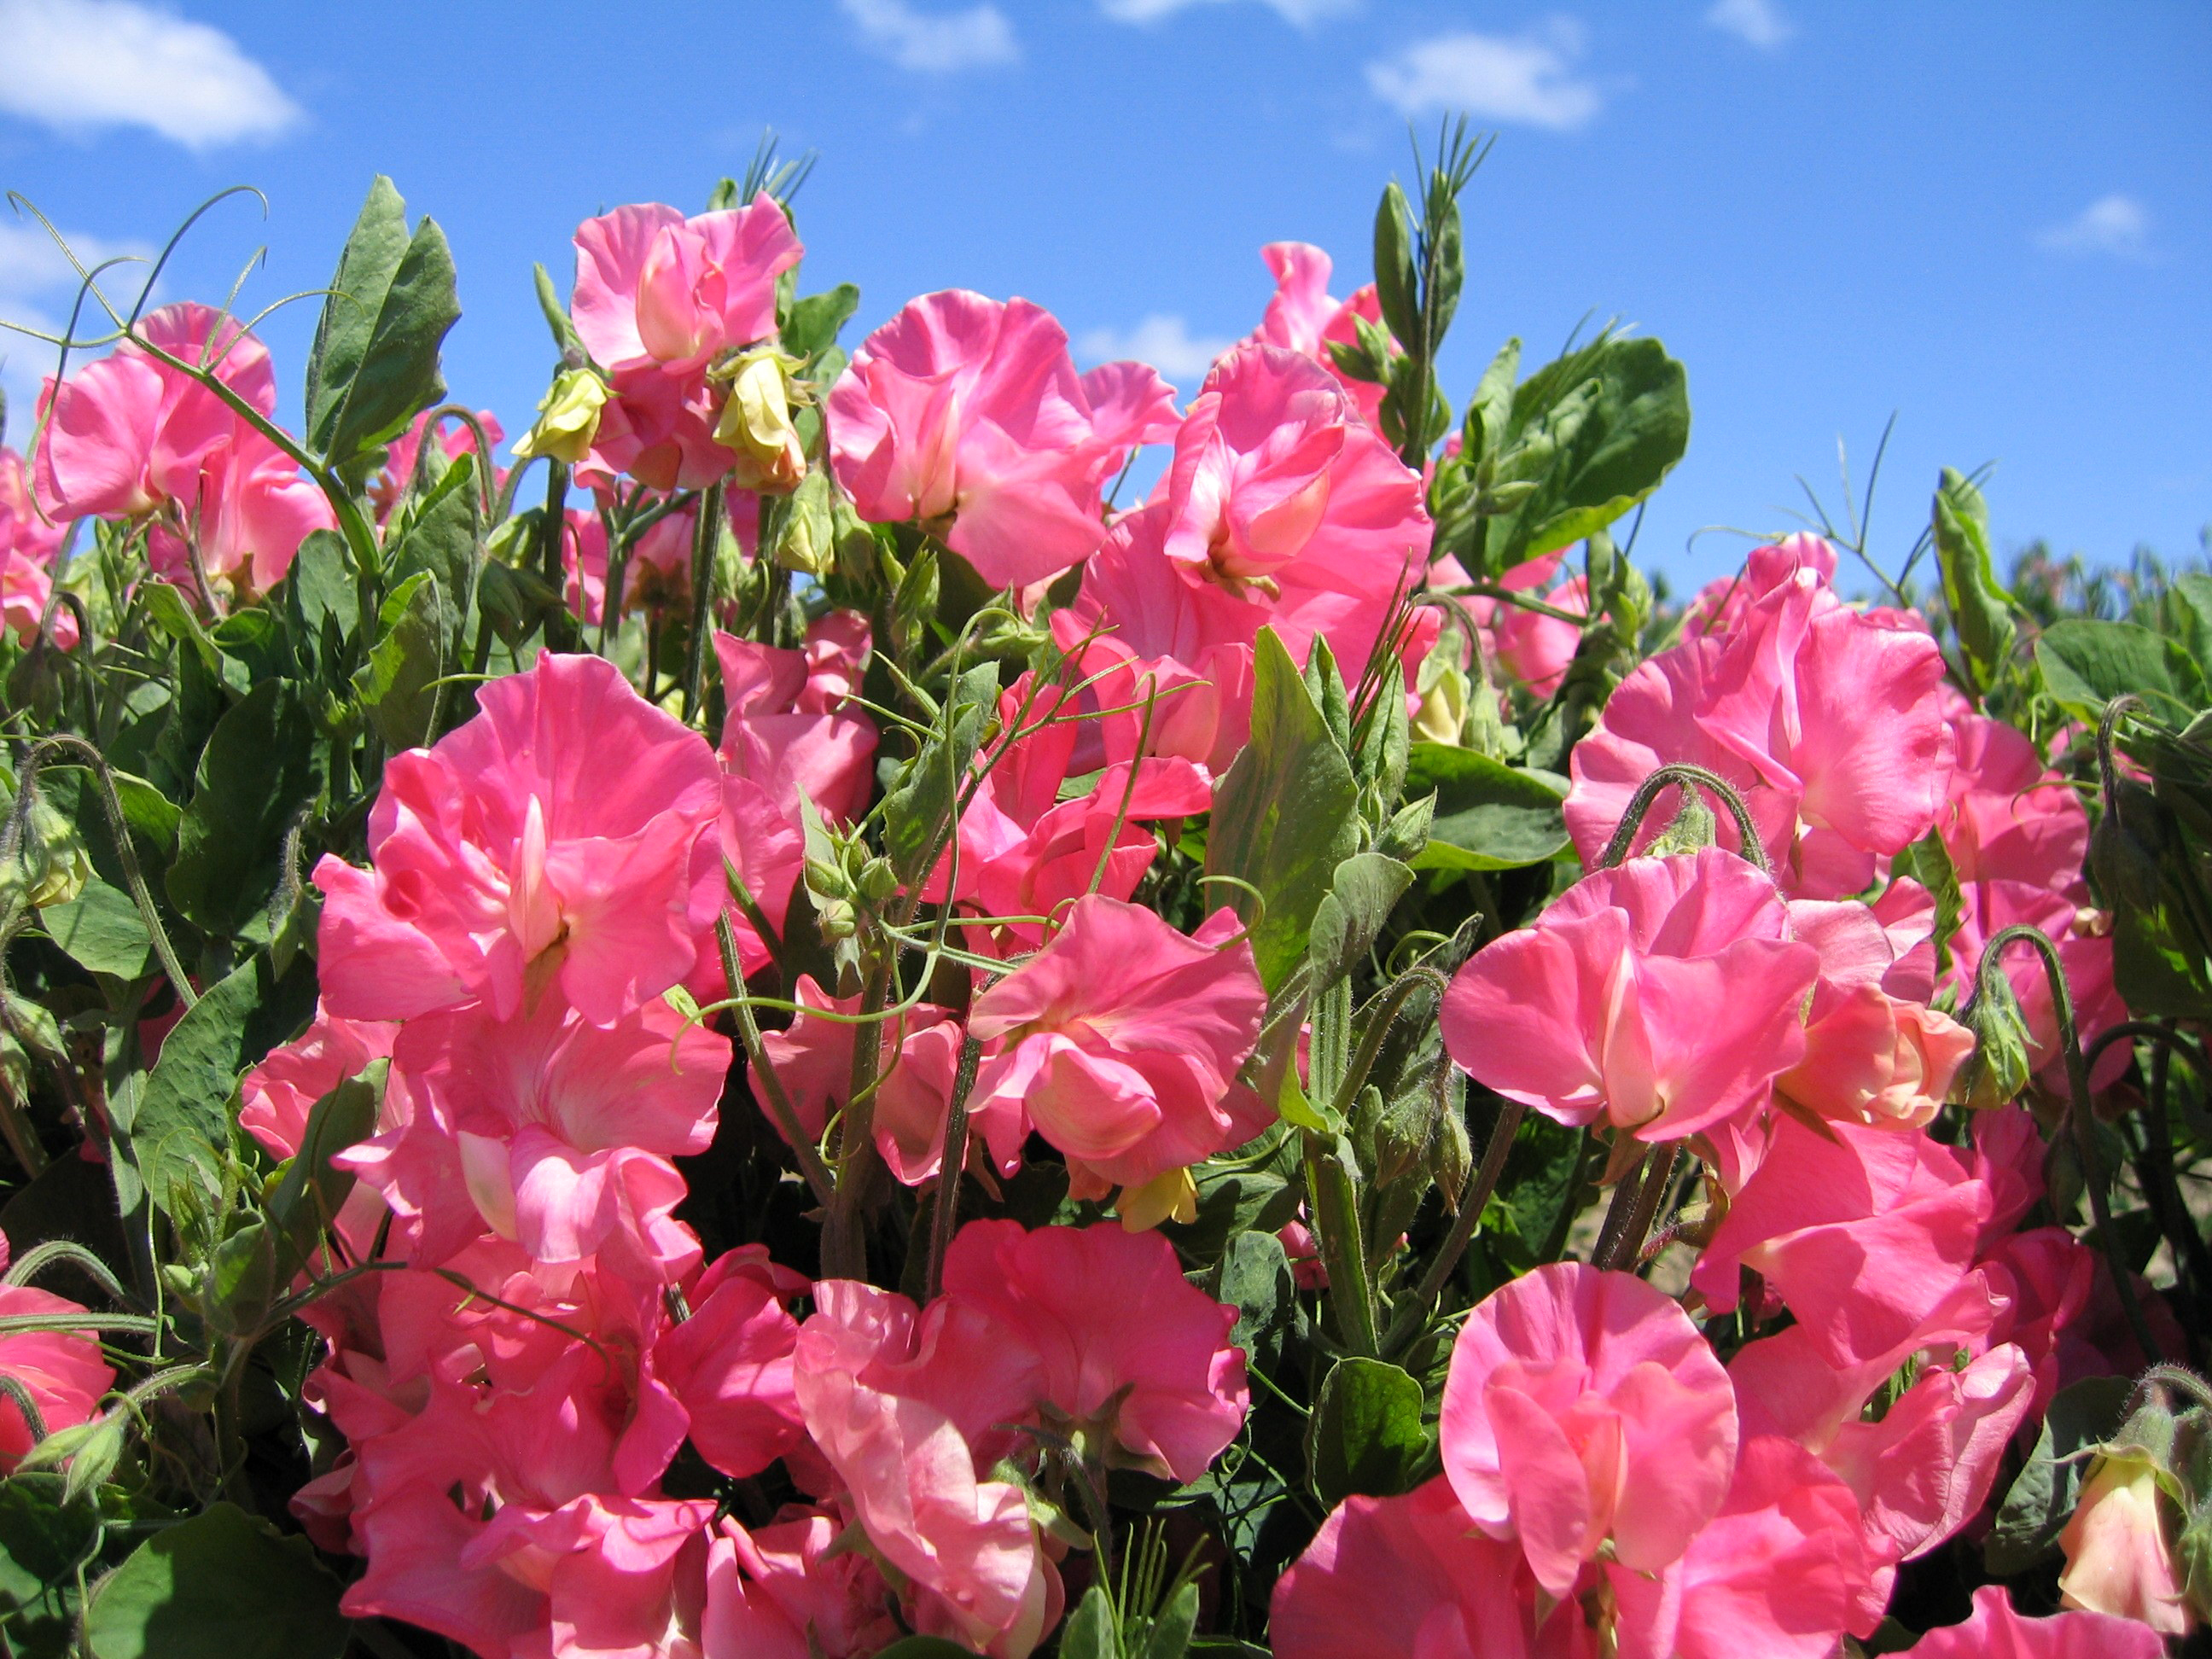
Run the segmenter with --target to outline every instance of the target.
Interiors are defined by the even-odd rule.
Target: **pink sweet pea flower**
[[[595,656],[559,656],[547,652],[531,672],[496,680],[479,691],[481,714],[428,750],[409,750],[390,760],[368,826],[371,871],[325,856],[313,875],[325,898],[319,949],[325,997],[333,1012],[352,1018],[404,1018],[481,997],[496,1018],[511,1018],[534,993],[554,982],[586,1019],[605,1024],[682,979],[714,911],[694,915],[693,848],[720,813],[720,777],[705,740],[640,697],[615,665]]]
[[[727,710],[719,751],[729,773],[762,785],[785,815],[796,823],[802,794],[825,818],[847,823],[861,814],[872,791],[877,732],[872,721],[862,714],[830,707],[803,708],[805,701],[827,702],[826,695],[813,693],[806,651],[773,647],[719,631],[713,636]]]
[[[1685,638],[1729,633],[1741,627],[1756,602],[1775,589],[1793,580],[1800,571],[1809,571],[1821,585],[1832,585],[1838,563],[1836,550],[1821,537],[1802,532],[1752,550],[1741,571],[1711,581],[1694,596],[1686,611],[1681,631]]]
[[[1856,901],[1800,901],[1789,905],[1792,936],[1814,945],[1820,954],[1820,972],[1806,1018],[1806,1043],[1803,1059],[1777,1079],[1777,1089],[1788,1101],[1820,1117],[1889,1127],[1923,1127],[1936,1116],[1959,1069],[1973,1051],[1973,1035],[1952,1018],[1927,1006],[1934,989],[1926,924],[1899,937],[1875,909]]]
[[[653,362],[614,371],[591,450],[577,471],[578,479],[593,488],[609,488],[622,473],[655,490],[698,489],[726,477],[736,465],[737,452],[714,441],[714,434],[720,411],[717,388],[705,379],[703,370],[669,370]]]
[[[1694,636],[1644,662],[1614,690],[1595,729],[1576,747],[1570,765],[1575,782],[1565,809],[1568,828],[1585,860],[1594,860],[1614,831],[1634,791],[1662,763],[1687,761],[1717,773],[1744,799],[1779,878],[1797,897],[1837,897],[1869,886],[1877,856],[1899,852],[1932,828],[1945,804],[1952,744],[1936,692],[1945,672],[1940,649],[1924,632],[1886,623],[1844,606],[1812,568],[1802,568],[1761,597],[1728,635]],[[1638,844],[1647,844],[1670,822],[1678,790],[1669,787],[1646,816]],[[1733,845],[1736,831],[1723,814],[1721,844]]]
[[[27,1393],[48,1434],[92,1421],[115,1379],[114,1369],[104,1361],[98,1335],[87,1330],[26,1330],[0,1334],[0,1373],[14,1379]],[[88,1312],[82,1304],[33,1286],[0,1284],[0,1317],[63,1319]],[[35,1442],[31,1425],[14,1400],[0,1395],[0,1476],[10,1473]],[[4,1273],[10,1260],[7,1239],[0,1234],[0,1273]]]
[[[0,628],[15,634],[18,641],[27,645],[37,635],[52,592],[53,561],[64,537],[62,528],[44,518],[33,499],[23,458],[12,449],[0,446]],[[53,623],[55,642],[64,649],[74,648],[78,635],[75,616],[64,608],[56,612]]]
[[[1115,1187],[1137,1188],[1252,1138],[1271,1115],[1256,1094],[1236,1078],[1256,1042],[1267,999],[1249,942],[1239,940],[1234,912],[1220,909],[1193,936],[1184,936],[1149,909],[1095,894],[1076,901],[1051,944],[975,999],[969,1023],[972,1036],[999,1045],[976,1082],[977,1103],[1013,1103],[1067,1159],[1073,1196],[1102,1199]]]
[[[149,530],[148,561],[155,575],[191,592],[197,588],[198,576],[191,566],[194,551],[211,586],[219,585],[243,599],[265,593],[287,574],[303,540],[314,530],[336,528],[336,515],[321,489],[300,474],[293,461],[262,434],[240,422],[228,439],[204,451],[196,472],[171,480],[179,492],[168,505],[174,523],[157,520]]]
[[[1439,1476],[1403,1497],[1350,1497],[1332,1511],[1304,1552],[1279,1577],[1273,1592],[1270,1626],[1276,1659],[1367,1659],[1387,1653],[1419,1659],[1529,1659],[1540,1651],[1536,1640],[1536,1589],[1518,1550],[1471,1527],[1448,1480]]]
[[[1376,424],[1385,389],[1380,383],[1352,380],[1338,371],[1328,348],[1331,343],[1352,345],[1358,342],[1355,318],[1381,323],[1379,300],[1372,283],[1359,289],[1347,300],[1339,301],[1327,293],[1334,262],[1325,251],[1310,244],[1286,241],[1263,246],[1261,255],[1277,280],[1277,289],[1251,341],[1303,353],[1316,360],[1337,380],[1370,426]]]
[[[726,1518],[710,1547],[702,1641],[705,1654],[759,1659],[866,1659],[891,1646],[902,1635],[880,1571],[863,1552],[835,1548],[843,1531],[837,1519],[825,1512],[785,1510],[771,1525],[747,1529]]]
[[[889,1018],[874,1029],[881,1050],[872,1123],[875,1143],[896,1180],[916,1187],[939,1175],[944,1134],[962,1039],[961,1028],[948,1009],[924,1003]],[[853,1054],[864,1027],[801,1012],[787,1030],[763,1034],[763,1053],[805,1133],[818,1141],[832,1111],[842,1109],[850,1097]],[[969,1121],[971,1138],[982,1142],[993,1164],[1008,1176],[1018,1169],[1025,1130],[1018,1103],[976,1102]],[[822,1009],[848,1015],[859,1011],[861,998],[830,996],[809,975],[800,975],[792,997],[804,1009]],[[765,1114],[769,1103],[766,1084],[756,1079],[753,1091]]]
[[[1528,928],[1505,936],[1476,954],[1456,975],[1441,1010],[1444,1041],[1455,1060],[1483,1084],[1571,1125],[1604,1120],[1648,1141],[1680,1139],[1757,1105],[1775,1078],[1795,1064],[1805,1050],[1800,1010],[1819,970],[1818,951],[1789,938],[1789,912],[1771,881],[1738,857],[1716,848],[1662,859],[1639,858],[1581,880]]]
[[[722,1255],[688,1290],[690,1316],[663,1332],[651,1350],[653,1372],[684,1409],[690,1442],[708,1465],[736,1479],[756,1474],[796,1446],[805,1432],[791,1376],[799,1324],[787,1304],[810,1287],[803,1278],[770,1262],[764,1247],[747,1244]]]
[[[1981,1222],[1990,1201],[1987,1188],[1967,1176],[1956,1157],[1919,1129],[1895,1131],[1831,1121],[1814,1129],[1787,1115],[1779,1121],[1765,1162],[1737,1194],[1691,1279],[1716,1310],[1731,1310],[1739,1300],[1739,1266],[1749,1266],[1788,1302],[1802,1330],[1838,1368],[1861,1366],[1885,1379],[1905,1357],[1957,1318],[1975,1319],[1984,1335],[1993,1316],[1985,1291],[1957,1304],[1976,1261]]]
[[[67,380],[47,380],[40,398],[43,433],[33,463],[37,497],[49,518],[136,518],[198,495],[197,481],[208,451],[233,441],[239,418],[214,392],[127,340],[107,357],[88,364]],[[264,417],[276,406],[274,376],[267,348],[234,319],[204,305],[187,301],[160,308],[141,319],[137,331],[151,345],[186,363],[208,368]]]
[[[2014,1613],[2003,1586],[1988,1584],[1973,1592],[1973,1615],[1963,1624],[1930,1630],[1907,1652],[1908,1659],[2161,1659],[2166,1646],[2158,1633],[2144,1624],[2092,1612],[2065,1612],[2051,1618],[2028,1619]]]
[[[629,205],[584,222],[574,234],[579,261],[572,309],[576,330],[597,363],[613,372],[651,364],[672,372],[701,369],[718,352],[766,337],[775,331],[775,278],[798,264],[803,252],[783,208],[763,191],[746,207],[686,216],[666,204]]]
[[[1422,504],[1420,481],[1358,416],[1332,376],[1308,356],[1249,344],[1232,350],[1215,364],[1176,436],[1175,460],[1160,491],[1170,514],[1161,550],[1191,578],[1237,590],[1249,584],[1263,591],[1292,564],[1309,582],[1322,576],[1340,589],[1365,590],[1376,570],[1416,573],[1425,568],[1430,528]]]
[[[876,522],[919,521],[933,529],[993,586],[1029,587],[1088,557],[1104,535],[1101,489],[1133,448],[1173,432],[1173,391],[1142,365],[1111,363],[1078,376],[1060,325],[1028,301],[995,301],[966,290],[947,290],[915,299],[862,343],[830,396],[826,410],[833,469],[862,518]]]
[[[1248,1405],[1243,1354],[1226,1340],[1237,1318],[1236,1308],[1216,1303],[1185,1279],[1172,1247],[1158,1232],[1133,1233],[1113,1226],[1024,1228],[1017,1221],[977,1220],[965,1224],[945,1253],[944,1292],[985,1315],[1006,1333],[1010,1345],[1035,1356],[1031,1386],[1048,1425],[1106,1437],[1121,1462],[1183,1484],[1199,1479],[1241,1430]]]
[[[815,1286],[817,1313],[801,1327],[794,1363],[794,1385],[807,1431],[847,1490],[854,1516],[877,1552],[922,1592],[912,1611],[917,1630],[953,1636],[996,1659],[1024,1659],[1060,1616],[1059,1577],[1043,1553],[1019,1486],[977,1478],[969,1440],[945,1411],[919,1393],[904,1391],[925,1352],[915,1308],[907,1299],[860,1283],[831,1280]]]
[[[1605,1575],[1616,1599],[1620,1659],[1832,1659],[1844,1632],[1868,1636],[1881,1620],[1892,1579],[1887,1558],[1862,1538],[1859,1510],[1850,1490],[1806,1450],[1784,1437],[1764,1436],[1745,1441],[1726,1499],[1712,1520],[1698,1531],[1681,1560],[1656,1580],[1613,1566]]]
[[[1610,1541],[1611,1558],[1634,1572],[1656,1573],[1678,1559],[1725,1498],[1736,1458],[1737,1422],[1734,1390],[1719,1360],[1677,1304],[1636,1277],[1567,1262],[1541,1267],[1497,1291],[1470,1314],[1455,1342],[1442,1403],[1441,1442],[1445,1474],[1471,1520],[1492,1538],[1518,1539],[1540,1586],[1558,1599],[1569,1595],[1583,1565]]]
[[[2087,813],[2080,798],[2057,772],[2045,767],[2028,737],[2005,722],[1973,714],[1954,691],[1947,700],[1955,756],[1947,807],[1937,828],[1961,884],[2002,880],[2022,882],[2082,902],[2087,897],[2082,872],[2089,836]]]

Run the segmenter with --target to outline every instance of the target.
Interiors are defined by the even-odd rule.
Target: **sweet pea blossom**
[[[12,449],[0,446],[0,626],[27,645],[34,638],[45,616],[52,586],[52,565],[64,536],[62,527],[46,520],[35,502],[23,458]],[[78,634],[74,615],[64,608],[54,617],[54,639],[64,649],[73,648]]]
[[[763,191],[745,206],[690,216],[664,204],[629,205],[584,222],[574,234],[579,263],[571,308],[578,334],[600,366],[616,373],[650,363],[671,370],[702,368],[717,352],[763,338],[775,331],[775,278],[798,264],[803,251],[781,205]]]
[[[1494,1292],[1470,1314],[1455,1341],[1443,1395],[1440,1434],[1445,1475],[1474,1525],[1493,1538],[1518,1540],[1539,1584],[1553,1597],[1565,1597],[1587,1562],[1609,1542],[1612,1559],[1634,1572],[1656,1573],[1678,1560],[1729,1492],[1739,1434],[1734,1391],[1718,1358],[1676,1303],[1635,1277],[1565,1262],[1540,1267]]]
[[[1058,1576],[1043,1553],[1019,1486],[978,1478],[970,1443],[943,1406],[915,1388],[917,1368],[928,1358],[915,1310],[905,1298],[862,1284],[830,1279],[815,1286],[816,1312],[800,1328],[794,1359],[794,1387],[806,1430],[842,1484],[870,1544],[921,1592],[912,1613],[921,1633],[953,1635],[994,1659],[1024,1659],[1058,1619],[1061,1597]]]
[[[1926,632],[1856,612],[1832,593],[1816,568],[1802,565],[1755,599],[1726,635],[1696,635],[1644,661],[1613,691],[1596,728],[1575,747],[1570,764],[1574,783],[1565,810],[1568,829],[1584,860],[1593,861],[1619,825],[1632,793],[1662,764],[1686,761],[1720,775],[1744,800],[1779,878],[1796,897],[1839,897],[1869,886],[1877,857],[1901,851],[1932,828],[1943,808],[1951,763],[1951,734],[1935,694],[1945,673],[1941,651]],[[1646,817],[1638,844],[1646,844],[1669,823],[1678,789],[1670,786]],[[1726,846],[1736,832],[1725,820],[1719,832]]]
[[[830,394],[826,411],[835,473],[862,518],[876,522],[917,521],[932,527],[992,586],[1026,587],[1088,557],[1105,534],[1100,491],[1133,448],[1173,431],[1173,391],[1142,364],[1112,362],[1078,376],[1062,327],[1048,313],[1025,301],[995,301],[966,290],[947,290],[915,299],[863,342]]]
[[[705,740],[641,698],[614,665],[597,657],[543,654],[533,669],[483,687],[478,715],[427,750],[409,750],[390,760],[368,825],[369,871],[325,855],[313,872],[325,899],[319,950],[324,995],[332,1012],[351,1018],[400,1019],[482,997],[497,1018],[512,1018],[532,988],[555,981],[586,1019],[605,1023],[675,983],[690,969],[714,910],[694,916],[693,848],[720,813],[720,778]]]
[[[1248,1403],[1243,1354],[1228,1341],[1238,1310],[1217,1302],[1186,1280],[1173,1249],[1158,1232],[1133,1233],[1112,1226],[1024,1228],[1014,1221],[977,1220],[963,1226],[945,1256],[944,1291],[993,1322],[1030,1362],[1026,1383],[1051,1423],[1104,1437],[1113,1460],[1183,1483],[1199,1479],[1243,1426]]]
[[[1326,251],[1310,244],[1287,241],[1265,245],[1260,252],[1278,285],[1250,341],[1304,353],[1321,363],[1337,380],[1370,426],[1376,424],[1385,389],[1380,383],[1352,380],[1337,369],[1328,348],[1331,343],[1354,345],[1358,339],[1356,319],[1380,325],[1381,314],[1377,292],[1372,283],[1358,289],[1347,300],[1339,301],[1327,292],[1334,264]]]
[[[1273,1650],[1279,1659],[1364,1659],[1385,1652],[1425,1659],[1528,1659],[1537,1653],[1534,1585],[1518,1550],[1471,1526],[1448,1480],[1438,1476],[1402,1497],[1350,1496],[1332,1511],[1303,1554],[1278,1578],[1270,1603]]]
[[[1789,936],[1789,911],[1770,879],[1732,854],[1709,848],[1695,854],[1641,859],[1588,876],[1546,910],[1534,925],[1494,941],[1461,968],[1443,1000],[1441,1019],[1447,1050],[1474,1079],[1568,1125],[1607,1121],[1647,1141],[1682,1138],[1757,1104],[1771,1082],[1805,1053],[1800,1010],[1819,973],[1819,952]]]
[[[726,1518],[709,1547],[701,1643],[705,1655],[757,1659],[869,1659],[896,1644],[902,1632],[890,1609],[890,1595],[878,1566],[862,1552],[837,1547],[843,1530],[840,1521],[829,1512],[787,1510],[768,1526],[747,1528]]]
[[[2146,1624],[2092,1612],[2064,1612],[2050,1618],[2027,1619],[2013,1611],[2006,1589],[2002,1585],[1985,1585],[1972,1593],[1973,1614],[1965,1623],[1929,1630],[1906,1654],[1909,1659],[2161,1659],[2166,1650],[2161,1637]]]
[[[18,1330],[0,1334],[0,1374],[12,1378],[30,1399],[46,1433],[77,1426],[94,1419],[116,1374],[102,1356],[99,1336],[91,1331],[62,1330]],[[88,1312],[82,1305],[34,1286],[0,1284],[0,1318],[65,1319]],[[0,1394],[0,1475],[12,1472],[38,1437],[17,1401]],[[7,1238],[0,1234],[0,1273],[4,1273],[10,1260]]]
[[[1018,1103],[1039,1133],[1066,1156],[1073,1196],[1102,1199],[1115,1186],[1135,1190],[1164,1176],[1188,1184],[1186,1167],[1253,1137],[1269,1119],[1264,1103],[1236,1076],[1256,1043],[1267,1000],[1249,941],[1238,940],[1236,915],[1224,907],[1188,937],[1142,907],[1095,895],[1077,900],[1052,943],[975,999],[968,1024],[970,1035],[997,1046],[977,1079],[976,1101]],[[1182,1208],[1188,1200],[1170,1197],[1168,1209]]]

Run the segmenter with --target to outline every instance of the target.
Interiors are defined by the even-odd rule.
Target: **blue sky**
[[[1686,362],[1696,414],[1689,455],[1653,504],[1638,553],[1681,581],[1733,563],[1743,544],[1698,526],[1788,527],[1801,472],[1833,504],[1838,437],[1860,475],[1891,412],[1899,419],[1874,517],[1875,548],[1893,563],[1917,532],[1938,466],[1997,463],[1989,494],[2001,544],[2040,537],[2105,561],[2141,544],[2190,556],[2212,511],[2212,11],[2198,1],[2088,6],[1661,0],[1539,5],[1342,0],[809,0],[801,4],[385,3],[375,14],[318,4],[0,0],[0,177],[90,249],[154,245],[204,196],[234,182],[261,185],[270,206],[226,203],[194,232],[162,291],[219,299],[257,247],[269,247],[240,301],[246,310],[325,281],[371,174],[383,170],[453,241],[465,314],[447,346],[453,391],[521,428],[544,386],[551,349],[531,295],[533,258],[567,281],[574,222],[625,200],[699,204],[717,175],[741,171],[763,126],[822,159],[797,203],[809,288],[857,281],[868,326],[913,295],[951,284],[1032,298],[1059,315],[1085,355],[1148,345],[1188,393],[1207,349],[1253,327],[1270,289],[1259,245],[1297,237],[1337,253],[1342,293],[1365,278],[1372,204],[1385,177],[1407,170],[1407,129],[1458,106],[1502,137],[1467,198],[1468,276],[1445,368],[1462,394],[1508,333],[1540,362],[1584,316],[1628,320]],[[70,290],[31,222],[0,216],[0,317],[54,319]],[[312,303],[267,324],[294,422]],[[43,347],[1,343],[19,441]]]

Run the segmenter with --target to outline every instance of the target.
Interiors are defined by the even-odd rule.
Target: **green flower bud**
[[[12,908],[18,901],[35,909],[74,900],[94,874],[88,851],[76,826],[34,789],[20,843],[8,867],[0,870],[0,912]],[[2,811],[12,813],[15,803],[11,791]]]
[[[1956,1075],[1950,1097],[1953,1102],[1978,1110],[2002,1106],[2018,1097],[2026,1087],[2032,1073],[2029,1054],[2030,1040],[2023,1011],[2007,976],[1995,970],[1986,976],[1982,989],[1964,1013],[1963,1022],[1976,1036],[1975,1052]]]

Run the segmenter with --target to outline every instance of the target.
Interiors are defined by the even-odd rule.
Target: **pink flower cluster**
[[[371,868],[323,861],[322,1009],[313,1026],[247,1078],[240,1121],[276,1156],[295,1154],[321,1095],[384,1062],[379,1132],[336,1160],[359,1178],[333,1232],[354,1260],[387,1262],[313,1306],[330,1350],[309,1388],[348,1448],[295,1505],[323,1544],[368,1557],[346,1610],[410,1619],[488,1654],[871,1655],[907,1626],[1019,1659],[1059,1620],[1062,1601],[1053,1543],[996,1465],[1035,1455],[1024,1424],[1079,1440],[1099,1462],[1194,1480],[1242,1426],[1246,1396],[1234,1315],[1190,1285],[1158,1233],[972,1222],[955,1237],[928,1308],[860,1282],[808,1283],[750,1245],[703,1263],[677,1159],[711,1140],[732,1051],[727,1039],[681,1015],[670,994],[712,955],[725,859],[759,874],[757,820],[782,818],[799,794],[854,806],[874,733],[838,707],[850,667],[722,639],[730,719],[721,752],[641,700],[604,659],[556,656],[483,690],[480,714],[434,746],[393,757],[371,820]],[[1112,900],[1082,899],[1055,942],[976,1001],[969,1024],[994,1041],[982,1117],[1032,1113],[1105,1159],[1113,1176],[1213,1151],[1205,1132],[1257,1029],[1258,983],[1239,1001],[1214,988],[1250,962]],[[665,1486],[684,1445],[713,1470],[744,1480],[780,1462],[809,1502],[750,1527]],[[777,1053],[801,1093],[815,1032],[802,1020]],[[915,1146],[942,1139],[943,1097]],[[911,1129],[887,1093],[884,1133]]]
[[[31,488],[27,469],[20,453],[0,446],[0,628],[27,645],[35,637],[45,618],[52,591],[53,568],[63,538],[63,530],[43,516]],[[75,647],[77,631],[75,617],[64,609],[53,617],[54,638],[64,649]]]
[[[1539,1268],[1496,1292],[1471,1313],[1454,1345],[1439,1428],[1443,1474],[1401,1498],[1347,1499],[1273,1592],[1274,1651],[1284,1659],[1344,1659],[1382,1651],[1474,1659],[1595,1659],[1598,1655],[1717,1659],[1747,1654],[1826,1659],[1846,1633],[1866,1637],[1881,1620],[1897,1566],[1953,1536],[1985,1499],[2000,1452],[2028,1408],[2027,1364],[2017,1346],[1990,1347],[1959,1371],[1936,1362],[1875,1423],[1859,1422],[1859,1408],[1916,1342],[1930,1349],[1955,1340],[1936,1317],[1846,1381],[1823,1359],[1775,1352],[1806,1327],[1749,1345],[1725,1368],[1680,1305],[1640,1279],[1568,1262]],[[2027,1656],[2160,1651],[2148,1627],[2084,1611],[2029,1621],[1989,1591],[1970,1626],[1931,1633],[1917,1652],[2013,1651]]]

